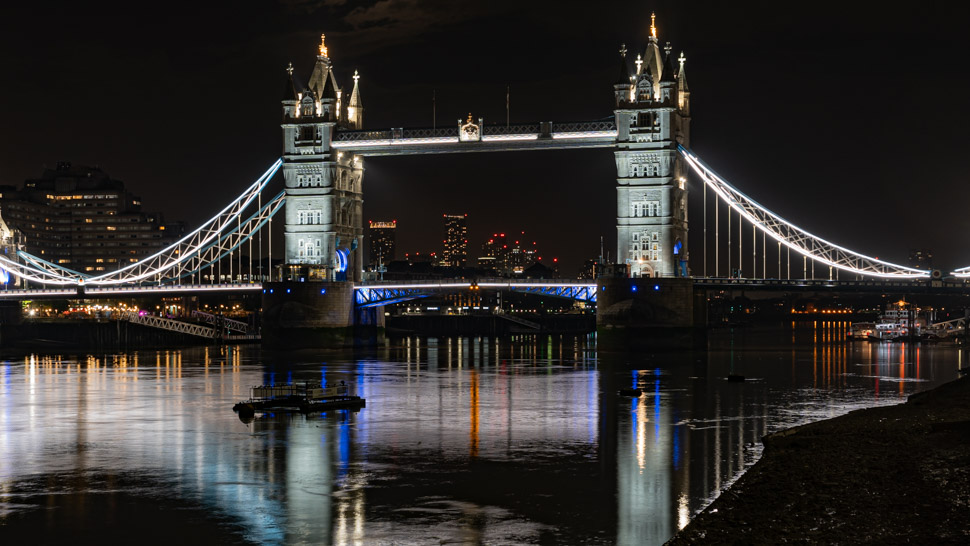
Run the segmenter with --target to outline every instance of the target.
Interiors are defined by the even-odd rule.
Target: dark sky
[[[636,53],[645,47],[651,11],[656,11],[660,39],[685,52],[692,99],[692,148],[743,191],[796,224],[843,246],[904,264],[911,248],[932,249],[937,267],[950,269],[970,264],[970,229],[966,126],[970,120],[967,22],[970,9],[953,2],[919,2],[894,10],[885,2],[630,2],[395,0],[286,0],[251,8],[248,3],[126,3],[124,8],[34,2],[37,7],[5,8],[0,24],[0,155],[0,184],[17,184],[61,160],[100,166],[143,198],[146,208],[193,226],[212,215],[280,155],[280,101],[286,63],[292,61],[304,78],[310,73],[320,32],[325,32],[340,84],[349,92],[354,69],[360,70],[366,128],[430,126],[434,89],[439,125],[451,124],[468,113],[504,124],[506,84],[511,86],[512,122],[588,120],[610,116],[621,41]],[[398,219],[400,251],[428,251],[441,245],[441,213],[468,213],[473,256],[489,232],[525,230],[547,258],[558,256],[567,274],[598,252],[601,234],[610,250],[615,244],[615,167],[609,150],[370,158],[365,177],[365,219]],[[692,224],[700,224],[699,187],[692,180]]]

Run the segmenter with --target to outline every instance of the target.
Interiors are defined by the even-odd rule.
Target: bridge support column
[[[262,298],[262,340],[265,348],[285,350],[298,349],[325,349],[377,343],[382,338],[384,322],[383,308],[356,310],[354,299],[354,284],[350,282],[287,282],[264,283]]]
[[[602,278],[597,281],[597,344],[603,349],[646,350],[680,349],[706,346],[706,330],[707,304],[704,292],[695,290],[693,280],[688,278]]]

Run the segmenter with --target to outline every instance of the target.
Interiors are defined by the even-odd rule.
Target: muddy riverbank
[[[716,543],[773,544],[789,542],[843,544],[877,541],[885,543],[966,544],[970,539],[970,378],[965,377],[913,396],[904,404],[854,411],[844,416],[803,426],[764,437],[765,451],[759,462],[675,536],[668,544]]]

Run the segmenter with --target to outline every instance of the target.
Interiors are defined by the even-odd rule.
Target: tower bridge
[[[382,285],[363,282],[363,181],[367,157],[381,156],[600,148],[613,150],[616,192],[616,263],[611,276],[635,280],[620,286],[651,286],[652,278],[689,280],[700,289],[743,287],[750,290],[810,287],[837,290],[920,289],[962,292],[970,267],[954,270],[950,281],[942,281],[942,274],[886,262],[832,243],[785,220],[722,178],[690,149],[691,93],[687,84],[685,55],[661,46],[653,19],[647,45],[631,64],[626,47],[620,47],[618,79],[613,82],[613,113],[599,120],[502,124],[468,115],[445,127],[365,129],[360,74],[355,70],[349,95],[340,87],[325,39],[321,37],[314,67],[305,84],[289,65],[281,105],[283,156],[217,214],[178,242],[147,258],[114,271],[92,275],[74,271],[1,241],[0,267],[18,286],[0,293],[0,299],[51,297],[234,291],[263,293],[265,312],[282,328],[344,328],[361,322],[379,325],[382,318],[375,308],[447,288],[420,281]],[[607,283],[481,281],[478,286],[536,292],[594,303],[604,292]],[[688,228],[688,198],[691,190],[702,192],[704,217]],[[264,196],[269,181],[282,170],[284,191]],[[271,231],[283,225],[283,249],[276,248],[276,267]],[[698,273],[688,270],[688,250],[703,255]],[[708,228],[708,193],[713,194],[713,228]],[[475,280],[450,282],[449,289],[469,287]],[[767,257],[771,252],[778,261],[769,268]],[[829,274],[815,279],[817,266]]]

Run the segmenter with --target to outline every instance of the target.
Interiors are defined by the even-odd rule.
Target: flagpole
[[[510,87],[507,83],[507,94],[506,98],[507,114],[507,127],[509,127],[510,123]]]

